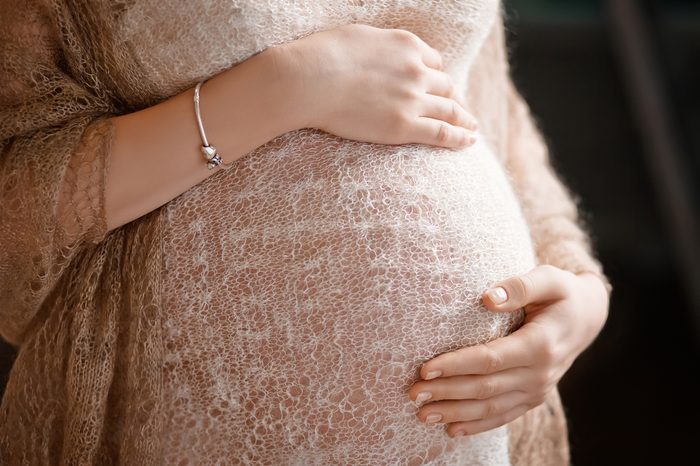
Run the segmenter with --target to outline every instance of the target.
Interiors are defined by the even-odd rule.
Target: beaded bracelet
[[[201,81],[196,86],[194,90],[194,96],[195,112],[200,135],[203,143],[200,149],[204,157],[207,161],[207,166],[210,170],[218,166],[224,169],[230,168],[234,163],[224,163],[222,158],[217,152],[215,146],[209,144],[209,143],[204,130],[200,112],[200,88],[205,81]]]

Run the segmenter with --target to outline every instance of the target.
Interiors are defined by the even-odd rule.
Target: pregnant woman
[[[0,411],[0,464],[458,465],[567,464],[566,424],[555,384],[604,325],[610,288],[578,222],[575,204],[549,165],[546,149],[509,77],[498,0],[236,1],[9,1],[0,7],[0,335],[19,348]]]

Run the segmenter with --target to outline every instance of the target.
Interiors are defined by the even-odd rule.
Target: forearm
[[[202,144],[195,118],[192,87],[183,92],[156,105],[140,111],[112,118],[114,131],[105,184],[105,213],[109,230],[119,227],[161,206],[222,169],[209,170],[199,148]],[[278,66],[277,59],[281,49],[269,48],[211,79],[202,86],[200,102],[203,123],[210,143],[215,146],[226,163],[234,161],[281,134],[303,126],[285,75]]]

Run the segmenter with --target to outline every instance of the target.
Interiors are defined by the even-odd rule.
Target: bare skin
[[[307,110],[305,126],[319,128],[343,138],[383,144],[403,144],[414,142],[446,147],[464,147],[471,143],[472,131],[476,129],[476,120],[453,98],[454,87],[450,75],[442,71],[442,60],[440,53],[409,31],[398,29],[382,29],[360,24],[351,24],[341,27],[316,33],[289,44],[294,60],[286,62],[291,68],[297,95],[303,95]]]
[[[454,97],[454,87],[448,74],[443,71],[440,53],[409,31],[353,24],[319,32],[289,43],[269,48],[209,80],[202,88],[201,104],[206,132],[226,162],[232,162],[282,133],[306,127],[318,128],[344,138],[383,144],[421,143],[457,149],[472,144],[476,121]],[[449,435],[472,434],[502,426],[540,404],[581,352],[591,344],[604,325],[608,310],[608,297],[601,279],[590,273],[575,274],[550,266],[540,266],[522,276],[509,278],[500,284],[509,299],[498,305],[490,293],[484,294],[484,304],[494,312],[512,311],[524,306],[527,313],[526,324],[512,335],[485,344],[440,355],[422,365],[421,379],[410,388],[408,397],[415,400],[421,392],[431,394],[416,415],[425,422],[429,415],[439,415]],[[200,141],[193,114],[192,88],[148,109],[114,118],[116,130],[107,182],[106,205],[109,229],[116,228],[164,204],[219,170],[208,170],[199,150]]]

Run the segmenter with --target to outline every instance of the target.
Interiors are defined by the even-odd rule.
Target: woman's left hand
[[[446,431],[450,436],[469,435],[493,429],[510,422],[543,402],[575,360],[592,342],[601,330],[607,317],[609,301],[607,291],[601,279],[592,273],[575,274],[550,265],[541,265],[524,274],[501,281],[483,295],[484,305],[492,311],[501,312],[524,308],[526,314],[524,324],[512,334],[490,342],[442,354],[424,363],[420,370],[421,379],[409,389],[409,398],[418,401],[430,401],[419,408],[418,417],[425,422],[441,422],[447,424]]]

